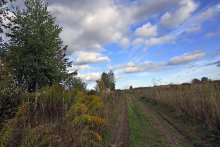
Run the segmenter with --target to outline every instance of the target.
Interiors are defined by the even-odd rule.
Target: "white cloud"
[[[189,27],[186,31],[188,33],[195,33],[201,31],[201,26],[199,25],[193,25]]]
[[[161,24],[165,26],[171,27],[175,27],[179,25],[192,15],[192,14],[196,9],[198,6],[199,5],[192,0],[181,0],[179,6],[180,7],[176,10],[177,11],[173,13],[167,12],[161,17]]]
[[[104,43],[113,41],[113,36],[120,30],[121,32],[122,23],[113,22],[118,18],[117,12],[114,7],[110,7],[106,0],[105,2],[99,1],[93,2],[98,5],[95,5],[89,1],[84,0],[82,1],[75,0],[73,1],[68,1],[69,5],[64,5],[63,2],[56,2],[49,6],[49,10],[56,16],[58,24],[59,24],[63,27],[63,31],[61,32],[61,36],[64,41],[64,44],[68,44],[68,54],[72,54],[72,53],[80,50],[89,51],[98,51],[102,50],[102,46]],[[111,26],[109,24],[115,24]],[[81,2],[85,1],[85,3]]]
[[[63,28],[61,35],[62,39],[64,40],[64,44],[68,45],[67,53],[70,55],[78,51],[93,51],[98,52],[103,48],[97,47],[96,49],[96,45],[102,46],[109,43],[117,43],[123,46],[129,45],[130,36],[131,38],[130,26],[137,22],[148,19],[152,16],[159,15],[159,10],[163,11],[171,6],[176,6],[178,2],[175,0],[166,0],[162,1],[158,0],[150,1],[141,0],[136,4],[130,1],[122,1],[118,2],[110,0],[76,0],[72,1],[66,0],[58,1],[60,0],[48,0],[49,4],[49,10],[56,16],[58,24],[60,24]]]
[[[130,63],[115,66],[112,68],[119,70],[119,72],[126,73],[132,73],[147,72],[157,71],[161,70],[162,67],[164,67],[165,63],[160,63],[146,62],[142,63],[138,62],[139,63],[128,62]]]
[[[133,40],[131,44],[134,46],[137,46],[145,43],[145,40],[142,38],[135,38],[137,39]]]
[[[101,76],[102,72],[92,72],[94,73],[90,73],[82,75],[81,76],[83,80],[89,82],[93,82],[101,78]]]
[[[166,35],[161,37],[155,38],[151,38],[146,41],[146,44],[149,46],[158,45],[166,43],[169,43],[174,41],[176,37],[173,35]]]
[[[181,69],[180,71],[175,71],[172,73],[166,76],[167,77],[163,80],[164,84],[166,84],[170,83],[170,82],[179,84],[182,83],[187,82],[191,82],[192,79],[197,78],[199,79],[203,77],[207,77],[211,79],[219,79],[219,74],[218,70],[216,73],[216,67],[215,65],[211,66],[202,66],[201,64],[197,64],[197,65],[189,67],[190,66]],[[206,63],[208,62],[206,61],[205,61]]]
[[[190,62],[195,61],[201,58],[205,55],[205,53],[201,51],[197,51],[190,53],[186,53],[182,55],[173,57],[168,61],[164,62],[130,62],[126,64],[123,64],[111,67],[112,69],[116,69],[118,72],[123,73],[135,73],[148,72],[152,72],[159,71],[171,68],[175,65],[185,64]]]
[[[107,62],[111,60],[106,56],[104,56],[100,53],[90,52],[86,52],[80,51],[82,52],[77,52],[73,55],[77,56],[77,58],[75,62],[73,63],[76,65],[83,65],[92,63],[103,62]]]
[[[157,26],[154,26],[150,23],[148,23],[136,29],[135,33],[137,36],[148,37],[153,37],[157,35],[158,34],[157,31]]]
[[[168,63],[168,65],[177,65],[186,63],[194,61],[199,59],[205,55],[206,54],[202,51],[196,51],[192,53],[186,53],[182,55],[178,56],[172,57]]]
[[[124,48],[129,46],[130,44],[130,42],[128,38],[122,38],[119,43],[120,46],[124,47]]]
[[[192,16],[186,21],[185,22],[180,28],[183,28],[183,32],[186,31],[188,33],[193,33],[197,32],[202,31],[202,25],[205,21],[210,20],[214,18],[215,20],[215,16],[217,16],[218,15],[220,11],[219,10],[218,5],[216,6],[217,5],[212,5],[208,7],[205,7],[207,8],[201,10]]]
[[[217,36],[220,36],[220,31],[215,31],[217,32],[211,32],[206,34],[205,37],[205,38],[209,39],[213,38]]]
[[[210,7],[205,10],[201,12],[197,15],[194,17],[194,21],[198,23],[201,23],[207,20],[208,19],[212,18],[214,16],[218,13],[219,13],[218,6],[214,6]]]
[[[81,71],[90,70],[92,67],[88,65],[73,65],[67,69],[69,72],[70,73],[75,71],[76,70]]]
[[[65,44],[68,44],[68,53],[71,54],[74,52],[81,50],[88,51],[95,51],[100,50],[100,48],[93,47],[97,45],[102,46],[104,44],[114,42],[119,42],[123,38],[124,38],[129,30],[128,28],[129,22],[125,16],[122,20],[117,18],[121,18],[121,14],[115,5],[111,5],[110,1],[106,0],[101,1],[97,0],[91,2],[87,0],[82,0],[86,3],[84,3],[78,0],[73,0],[75,1],[69,2],[69,5],[65,5],[59,2],[54,3],[51,5],[49,5],[49,10],[53,12],[53,13],[57,18],[58,23],[63,26],[63,30],[61,36],[63,39]]]

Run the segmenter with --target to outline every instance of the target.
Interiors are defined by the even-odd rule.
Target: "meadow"
[[[201,140],[209,142],[219,142],[220,136],[220,81],[205,81],[207,82],[192,83],[192,84],[188,83],[177,85],[169,84],[171,85],[153,86],[155,87],[138,88],[126,91],[132,93],[138,97],[141,101],[147,104],[161,115],[166,119],[175,125],[175,121],[178,130],[186,134],[193,142],[193,138],[197,135]]]

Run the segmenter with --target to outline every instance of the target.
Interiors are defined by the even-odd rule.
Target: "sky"
[[[100,78],[102,72],[107,72],[112,69],[115,74],[117,89],[124,89],[130,86],[136,87],[151,86],[157,84],[162,84],[190,82],[194,78],[208,77],[212,79],[220,79],[220,0],[44,0],[48,5],[48,9],[56,18],[56,23],[60,25],[63,29],[61,35],[64,45],[68,45],[67,55],[70,60],[73,61],[73,65],[67,70],[71,71],[78,70],[79,76],[88,83],[88,89],[94,88],[96,80]]]

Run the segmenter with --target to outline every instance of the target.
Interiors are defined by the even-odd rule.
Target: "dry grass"
[[[201,123],[206,126],[208,130],[217,136],[219,136],[220,132],[220,83],[217,81],[213,82],[209,82],[196,84],[169,85],[165,86],[160,86],[145,88],[140,88],[132,90],[140,95],[145,99],[147,99],[152,102],[158,104],[162,106],[166,109],[174,112],[179,115],[184,117],[191,121]]]
[[[1,124],[0,133],[0,146],[102,146],[103,142],[103,138],[105,134],[105,117],[107,112],[104,101],[105,99],[97,95],[87,94],[83,92],[73,92],[64,90],[62,87],[56,86],[48,87],[41,89],[38,99],[37,104],[35,98],[36,97],[35,93],[24,93],[20,95],[20,99],[22,103],[17,111],[15,116],[12,120],[8,120]]]

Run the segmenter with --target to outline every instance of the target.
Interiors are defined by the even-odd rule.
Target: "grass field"
[[[153,125],[148,119],[145,115],[143,111],[137,104],[132,101],[130,96],[127,97],[128,111],[129,122],[130,136],[130,145],[134,147],[147,146],[167,146],[165,143],[164,139],[161,136],[159,131],[155,129]]]
[[[138,99],[147,107],[148,107],[155,112],[162,118],[168,122],[171,125],[186,138],[195,146],[218,146],[220,143],[220,108],[220,94],[219,92],[220,86],[219,82],[211,82],[195,84],[169,85],[144,88],[139,88],[131,90],[127,90],[126,93],[130,93]]]

